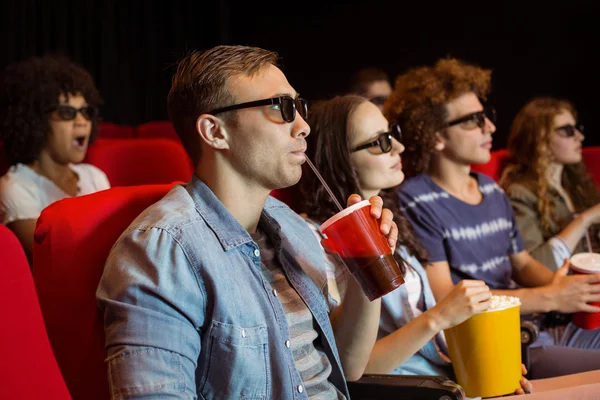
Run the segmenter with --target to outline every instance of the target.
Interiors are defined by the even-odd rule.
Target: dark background
[[[147,121],[167,119],[165,101],[176,61],[190,50],[206,48],[218,44],[239,44],[254,45],[277,51],[282,57],[283,69],[292,85],[307,98],[312,99],[333,95],[344,89],[350,74],[361,67],[377,65],[393,76],[411,67],[435,62],[440,57],[453,56],[493,69],[493,93],[491,99],[498,111],[499,119],[494,148],[504,147],[510,122],[520,107],[534,95],[552,95],[573,100],[580,113],[580,121],[586,125],[586,145],[600,145],[600,138],[594,134],[600,127],[595,118],[600,86],[598,78],[598,46],[600,7],[597,2],[577,0],[550,2],[520,0],[463,2],[403,1],[287,1],[95,0],[0,0],[0,36],[1,40],[0,67],[29,56],[53,52],[68,55],[91,71],[106,102],[102,111],[105,121],[134,125]]]

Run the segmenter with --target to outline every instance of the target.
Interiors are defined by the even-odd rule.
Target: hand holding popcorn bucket
[[[489,397],[500,396],[514,393],[520,387],[521,373],[520,302],[518,298],[507,296],[492,296],[491,307],[486,311],[473,316],[464,322],[445,331],[449,351],[457,381],[463,388],[468,397]]]

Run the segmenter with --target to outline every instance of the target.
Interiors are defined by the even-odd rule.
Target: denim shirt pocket
[[[107,359],[108,367],[108,374],[111,399],[140,398],[157,395],[168,397],[181,397],[186,389],[186,381],[180,354],[155,348],[143,347],[132,351],[121,352]],[[152,371],[161,371],[160,375],[152,372]],[[128,382],[127,386],[122,382]]]
[[[205,363],[198,386],[201,396],[206,399],[222,399],[226,398],[253,399],[265,399],[269,398],[271,383],[269,379],[270,373],[268,369],[269,362],[268,337],[267,326],[243,327],[224,323],[217,321],[212,321],[201,352],[207,354],[203,358]]]

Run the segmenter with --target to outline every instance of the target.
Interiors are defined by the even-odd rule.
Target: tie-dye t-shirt
[[[472,205],[457,199],[441,188],[426,174],[419,175],[404,182],[398,190],[402,211],[414,228],[421,245],[427,250],[429,262],[447,261],[450,267],[454,284],[463,279],[477,279],[485,281],[492,289],[508,288],[511,283],[512,269],[509,256],[524,250],[523,241],[518,231],[514,214],[509,200],[502,189],[490,178],[483,174],[470,173],[478,182],[483,199],[478,205]]]

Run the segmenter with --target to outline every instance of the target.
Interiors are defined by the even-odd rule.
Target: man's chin
[[[285,179],[282,183],[282,187],[279,188],[282,189],[283,189],[294,186],[295,185],[300,182],[301,176],[300,174],[298,177],[292,177],[288,179]]]
[[[475,157],[474,156],[472,160],[470,160],[470,164],[474,164],[479,165],[486,164],[491,161],[491,156],[490,152],[487,152],[487,154],[482,154]]]

